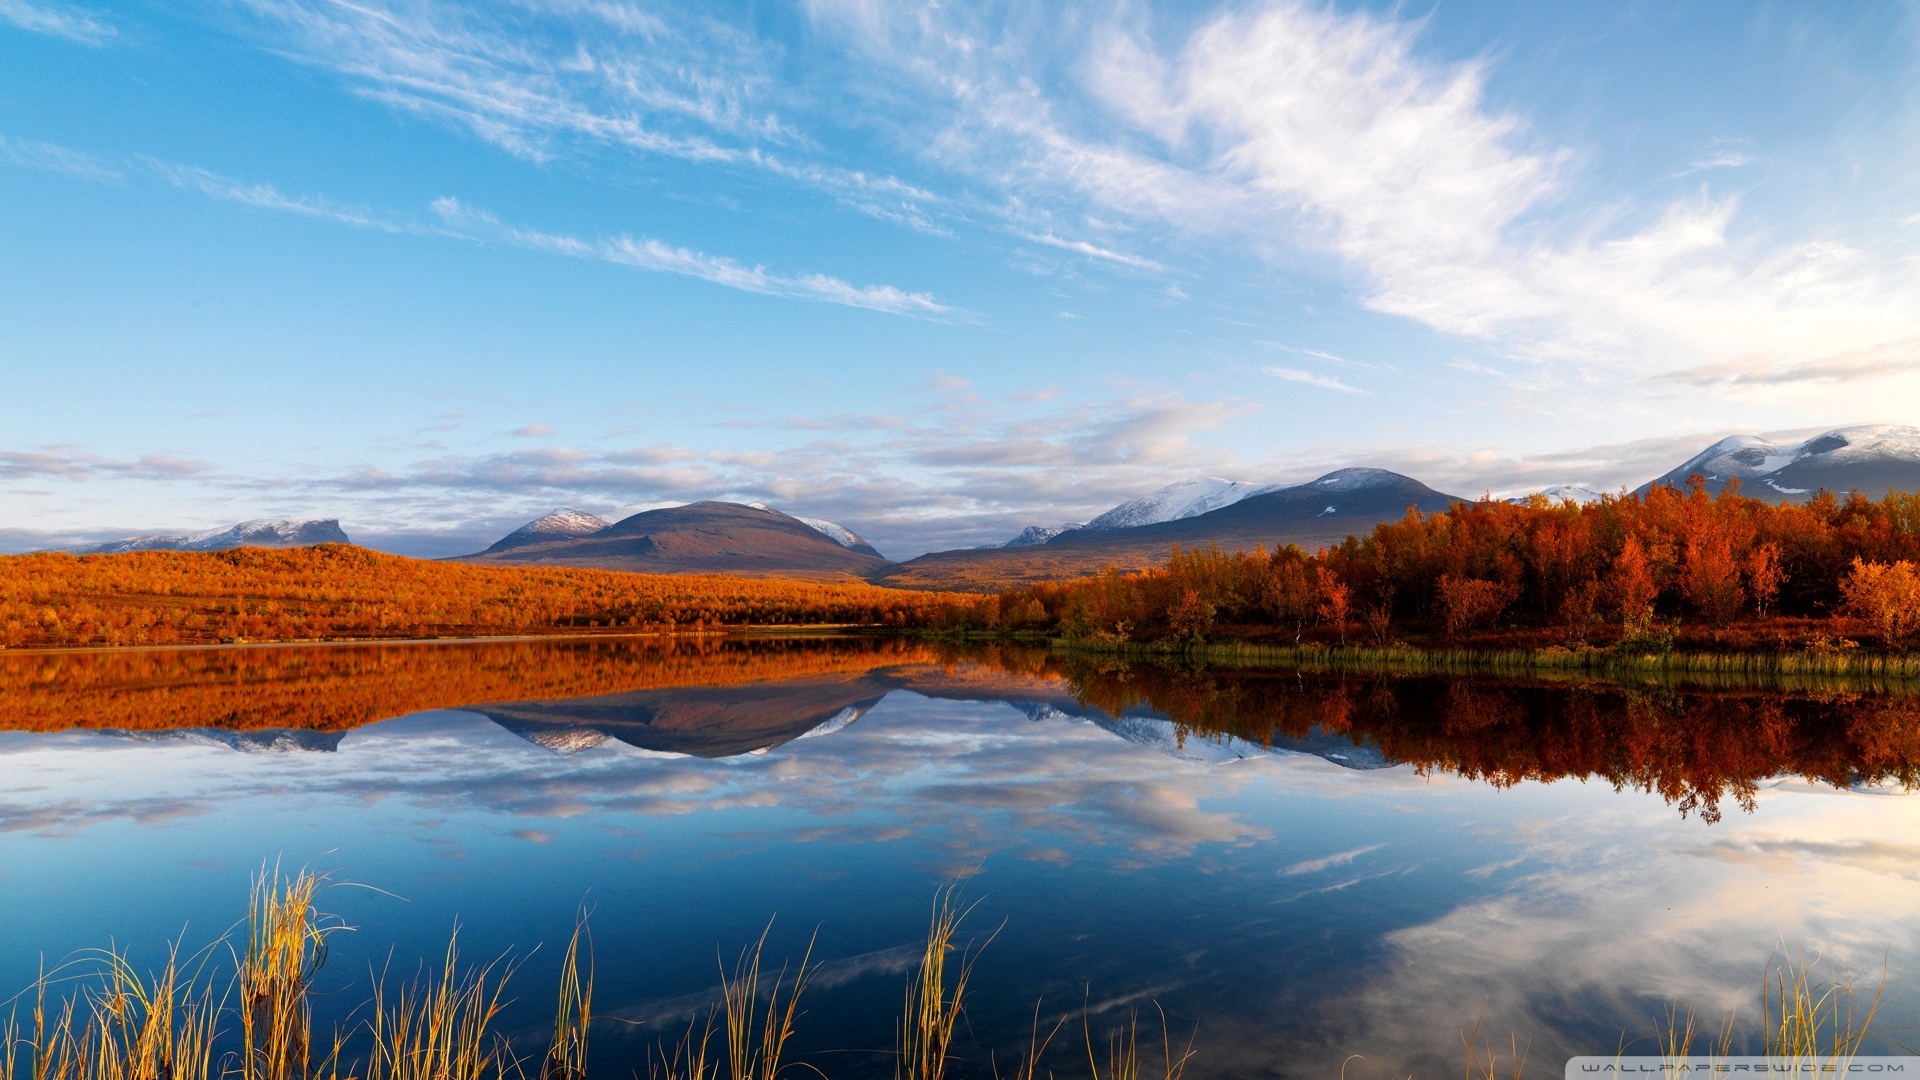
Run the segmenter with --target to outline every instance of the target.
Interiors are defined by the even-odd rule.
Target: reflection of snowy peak
[[[1171,720],[1129,715],[1116,718],[1090,717],[1093,723],[1131,743],[1156,750],[1171,757],[1202,764],[1217,764],[1259,756],[1263,751],[1261,747],[1236,738],[1224,736],[1209,736],[1182,731]]]
[[[1803,497],[1823,488],[1841,494],[1854,489],[1876,499],[1892,488],[1911,490],[1920,487],[1920,428],[1895,425],[1864,425],[1835,429],[1799,442],[1777,442],[1755,435],[1736,435],[1721,440],[1653,482],[1681,485],[1694,473],[1706,478],[1710,490],[1718,490],[1728,479],[1741,478],[1743,494],[1775,501]]]
[[[274,729],[234,730],[215,728],[187,728],[155,731],[121,730],[104,730],[99,734],[122,740],[153,743],[178,742],[222,746],[245,753],[270,754],[337,752],[343,733],[300,729]]]
[[[144,550],[211,551],[243,547],[289,547],[328,543],[351,543],[336,519],[263,519],[243,522],[228,528],[183,535],[140,535],[80,549],[83,554],[109,554]]]
[[[1195,517],[1233,504],[1249,496],[1272,490],[1273,485],[1260,485],[1209,477],[1172,484],[1142,498],[1120,504],[1087,522],[1084,529],[1091,530],[1128,528]]]
[[[1370,745],[1357,745],[1349,738],[1315,729],[1302,739],[1276,738],[1269,746],[1230,736],[1201,734],[1181,727],[1169,718],[1148,712],[1131,712],[1119,717],[1078,705],[1065,707],[1045,701],[1009,701],[1010,705],[1035,722],[1091,723],[1128,742],[1158,751],[1172,757],[1201,764],[1219,764],[1274,753],[1296,753],[1317,756],[1348,769],[1382,769],[1395,764]]]
[[[559,729],[524,732],[519,733],[528,741],[562,756],[570,756],[599,746],[607,742],[609,736],[599,731],[585,727],[568,727]]]
[[[806,739],[827,736],[843,730],[864,715],[867,710],[864,706],[850,706],[817,726],[799,735],[796,739]]]

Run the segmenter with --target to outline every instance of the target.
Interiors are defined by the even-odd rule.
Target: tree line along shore
[[[77,556],[51,553],[0,557],[0,644],[10,647],[153,645],[566,633],[673,632],[828,625],[871,629],[1046,636],[1089,647],[1185,647],[1205,643],[1464,650],[1607,650],[1638,655],[1696,652],[1903,653],[1920,644],[1920,495],[1894,492],[1879,500],[1822,493],[1795,505],[1744,497],[1735,484],[1712,496],[1697,482],[1587,503],[1484,500],[1386,523],[1316,553],[1289,546],[1243,552],[1173,549],[1162,566],[973,594],[888,588],[856,580],[807,580],[729,575],[654,575],[580,568],[482,566],[407,558],[350,546]]]

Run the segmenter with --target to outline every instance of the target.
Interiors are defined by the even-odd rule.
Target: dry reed
[[[1868,1039],[1874,1037],[1873,1023],[1883,1003],[1886,984],[1886,972],[1874,994],[1863,1003],[1859,1002],[1850,976],[1845,982],[1829,983],[1816,980],[1815,969],[1820,961],[1798,960],[1771,966],[1763,976],[1762,1017],[1766,1054],[1822,1067],[1841,1067],[1859,1053]]]
[[[1144,1066],[1139,1049],[1138,1011],[1130,1011],[1128,1025],[1109,1032],[1106,1049],[1106,1072],[1101,1070],[1089,1024],[1083,1012],[1083,1030],[1092,1080],[1142,1080]],[[1194,1042],[1197,1038],[1197,1026],[1180,1055],[1175,1055],[1172,1049],[1170,1027],[1164,1011],[1156,1004],[1162,1027],[1162,1061],[1155,1073],[1164,1080],[1181,1080],[1194,1055]]]
[[[438,976],[420,975],[401,989],[389,1007],[381,979],[375,982],[369,1028],[370,1046],[364,1080],[496,1080],[519,1068],[506,1039],[493,1029],[506,1004],[505,988],[514,968],[505,959],[463,971],[459,965],[456,930]]]
[[[1041,1002],[1036,1001],[1028,1046],[1019,1060],[1010,1080],[1039,1080],[1041,1059],[1054,1038],[1065,1024],[1068,1018],[1064,1016],[1059,1019],[1043,1040],[1039,1034]],[[991,1062],[995,1080],[1002,1080],[996,1062]]]
[[[562,963],[552,1040],[542,1066],[539,1080],[585,1080],[588,1032],[592,1019],[592,995],[594,976],[591,941],[584,909],[577,917]],[[580,973],[580,949],[584,936],[587,940],[588,954],[585,976]]]
[[[87,975],[44,975],[36,982],[32,1037],[23,1038],[12,1015],[1,1030],[7,1044],[0,1056],[0,1080],[15,1080],[21,1048],[26,1049],[31,1080],[210,1080],[215,1075],[213,1054],[219,1011],[210,987],[190,974],[183,978],[178,950],[171,951],[159,972],[143,977],[123,953],[111,950],[84,956],[77,963],[97,963],[97,969]],[[59,1006],[58,1014],[48,1021],[46,992],[50,982],[74,980],[82,985]]]
[[[964,1004],[965,995],[979,952],[997,936],[998,929],[984,941],[961,950],[949,989],[947,954],[956,951],[954,940],[974,904],[961,905],[957,884],[944,887],[936,896],[922,957],[906,989],[904,1009],[897,1031],[896,1080],[944,1080],[950,1061],[951,1045]]]
[[[781,1073],[788,1042],[793,1035],[801,998],[817,970],[809,965],[814,943],[811,939],[790,984],[787,980],[787,966],[783,963],[768,989],[764,1009],[760,1006],[764,946],[772,925],[771,921],[753,946],[742,950],[730,978],[723,967],[721,975],[721,993],[730,1080],[774,1080]]]
[[[244,952],[238,964],[237,987],[242,1046],[237,1072],[240,1080],[307,1080],[312,1065],[312,1025],[310,996],[313,979],[325,962],[329,937],[346,927],[317,909],[316,900],[327,879],[307,871],[283,877],[277,865],[254,876]]]

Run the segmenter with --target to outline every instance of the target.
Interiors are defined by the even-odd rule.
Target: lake
[[[1466,1034],[1531,1045],[1529,1072],[1558,1076],[1562,1060],[1662,1030],[1669,1006],[1757,1021],[1763,971],[1785,958],[1889,994],[1877,1022],[1896,1042],[1920,1043],[1920,763],[1920,699],[1886,688],[1825,685],[1760,688],[1237,670],[898,640],[610,639],[0,654],[0,986],[13,993],[67,954],[113,943],[147,959],[175,940],[203,946],[244,916],[249,877],[270,863],[331,873],[324,904],[356,928],[335,938],[320,1008],[326,1022],[364,995],[373,968],[406,973],[441,956],[456,925],[464,957],[520,956],[507,1027],[538,1043],[562,946],[582,906],[590,912],[596,970],[594,1074],[626,1077],[711,1005],[720,967],[768,929],[767,958],[821,964],[798,1025],[798,1056],[835,1079],[891,1076],[893,1026],[937,889],[954,881],[973,905],[961,940],[980,943],[958,1075],[1006,1074],[1035,1024],[1068,1020],[1046,1061],[1060,1076],[1086,1074],[1086,1046],[1135,1015],[1158,1047],[1162,1018],[1195,1053],[1189,1076],[1327,1076],[1374,1077],[1457,1074]]]

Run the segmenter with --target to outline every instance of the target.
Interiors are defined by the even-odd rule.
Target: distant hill
[[[1691,459],[1639,489],[1643,493],[1656,484],[1684,485],[1691,474],[1704,476],[1709,491],[1718,492],[1729,479],[1740,478],[1742,495],[1775,503],[1802,501],[1821,489],[1841,494],[1856,490],[1874,499],[1882,498],[1889,490],[1920,491],[1920,428],[1890,425],[1842,427],[1800,442],[1777,443],[1756,436],[1740,435],[1722,439]]]
[[[874,579],[881,584],[928,588],[986,588],[1091,575],[1111,566],[1125,571],[1162,564],[1173,544],[1199,548],[1211,543],[1229,551],[1294,544],[1311,549],[1339,542],[1350,534],[1364,534],[1379,522],[1400,518],[1410,506],[1429,513],[1468,500],[1438,492],[1411,478],[1385,470],[1356,468],[1339,470],[1302,485],[1269,489],[1199,515],[1129,527],[1096,530],[1090,527],[1062,533],[1042,544],[1019,548],[972,549],[931,553],[882,571]]]
[[[641,512],[584,535],[564,535],[506,543],[512,535],[485,551],[459,560],[483,564],[550,565],[619,569],[653,573],[725,573],[822,578],[864,577],[889,564],[854,536],[866,551],[850,548],[812,525],[769,508],[706,500],[684,506]]]
[[[210,551],[244,547],[287,548],[326,543],[351,543],[336,519],[312,519],[308,520],[255,520],[243,522],[228,528],[192,534],[174,535],[153,534],[130,537],[77,549],[80,554],[111,554],[135,551]]]

